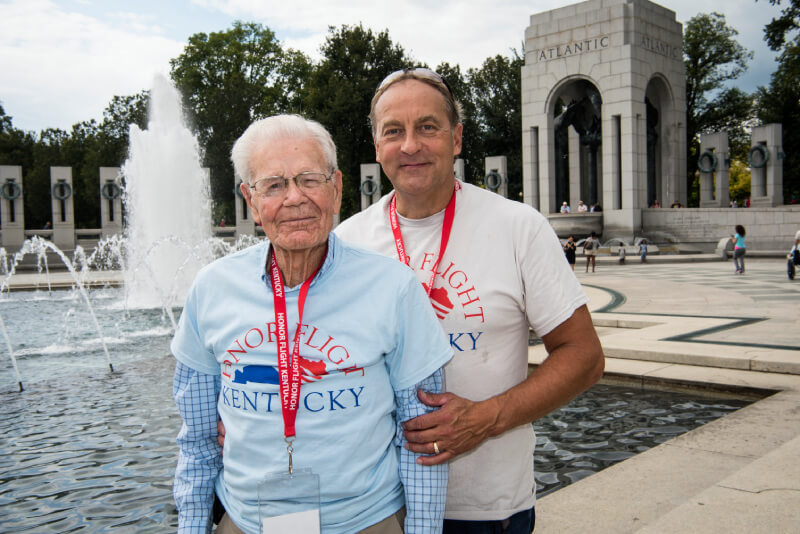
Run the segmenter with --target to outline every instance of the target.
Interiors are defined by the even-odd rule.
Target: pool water
[[[537,439],[534,460],[534,466],[538,495],[542,496],[583,478],[750,404],[752,400],[710,397],[697,394],[671,392],[607,385],[596,385],[566,405],[534,423]]]
[[[181,423],[172,399],[173,358],[169,354],[171,323],[160,310],[126,310],[119,304],[119,290],[92,291],[92,302],[116,371],[110,374],[97,332],[83,302],[71,292],[11,294],[0,299],[0,308],[26,389],[21,394],[10,363],[0,383],[0,533],[29,532],[55,533],[120,531],[142,533],[175,531],[178,516],[172,497],[172,479],[177,457],[176,437]],[[598,385],[547,417],[536,422],[537,442],[534,467],[540,497],[750,403],[744,400],[716,399],[684,393],[647,392],[618,386]]]

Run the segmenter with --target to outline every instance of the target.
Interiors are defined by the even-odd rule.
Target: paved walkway
[[[593,318],[607,357],[606,380],[634,381],[645,387],[684,387],[745,388],[752,393],[759,389],[769,397],[538,500],[536,533],[754,533],[797,533],[800,525],[800,280],[788,281],[784,259],[756,259],[747,261],[745,276],[734,275],[732,262],[683,263],[672,260],[640,264],[637,258],[621,266],[612,258],[602,258],[595,273],[585,273],[579,259],[576,272],[589,295]],[[535,364],[545,357],[542,346],[531,347],[530,360]]]

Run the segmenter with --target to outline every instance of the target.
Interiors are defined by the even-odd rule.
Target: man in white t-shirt
[[[586,305],[587,299],[565,258],[560,244],[547,220],[533,208],[454,179],[453,160],[463,146],[460,108],[441,76],[427,69],[417,68],[393,72],[381,84],[372,100],[371,121],[377,158],[395,190],[368,209],[343,222],[335,231],[340,237],[398,259],[412,267],[425,288],[456,355],[445,368],[446,394],[418,394],[423,403],[442,408],[405,424],[406,448],[427,455],[418,462],[429,465],[451,462],[444,533],[530,533],[534,525],[535,483],[533,472],[534,433],[531,423],[572,399],[601,378],[604,366],[603,354]],[[529,328],[533,328],[548,350],[549,357],[528,377],[527,353]]]

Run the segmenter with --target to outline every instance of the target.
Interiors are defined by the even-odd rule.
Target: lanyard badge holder
[[[294,534],[301,533],[320,534],[320,496],[319,475],[313,473],[310,468],[298,469],[290,468],[288,472],[284,472],[268,474],[259,485],[258,490],[260,528],[261,534]],[[291,442],[287,448],[291,449]]]
[[[288,347],[288,336],[284,287],[273,249],[271,257],[271,278],[274,296],[277,339],[280,395],[288,457],[288,468],[287,472],[269,473],[258,486],[258,500],[260,532],[264,534],[294,534],[299,533],[320,534],[320,488],[319,475],[313,473],[310,468],[295,469],[293,465],[294,442],[296,438],[295,425],[300,389],[299,352],[299,339],[296,332],[290,363]],[[316,271],[301,287],[298,302],[298,323],[302,322],[303,306],[311,282],[316,275]]]

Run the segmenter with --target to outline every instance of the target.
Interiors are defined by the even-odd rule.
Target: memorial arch
[[[641,228],[641,211],[658,199],[662,205],[677,200],[686,206],[685,75],[682,54],[682,25],[676,21],[674,12],[646,0],[591,0],[531,16],[525,37],[525,63],[522,74],[523,130],[523,199],[546,215],[557,213],[564,200],[575,209],[578,201],[602,205],[604,237],[634,237]]]

